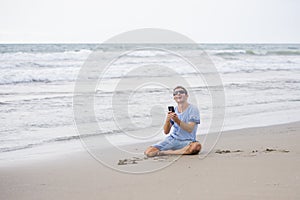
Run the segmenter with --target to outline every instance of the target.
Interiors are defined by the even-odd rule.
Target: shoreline
[[[298,144],[300,140],[300,121],[288,124],[255,128],[251,128],[225,132],[221,136],[217,144],[213,150],[207,157],[200,159],[199,155],[175,157],[158,157],[146,159],[140,155],[135,158],[124,155],[116,155],[111,151],[100,151],[100,153],[109,155],[111,163],[115,167],[124,171],[121,172],[106,166],[97,161],[86,152],[69,153],[61,156],[20,163],[13,166],[0,166],[0,199],[107,199],[144,199],[165,198],[181,199],[185,198],[196,199],[275,199],[300,199],[299,189],[300,183],[300,148]],[[139,171],[155,168],[165,166],[155,171],[136,174],[127,172],[133,169]],[[147,146],[139,144],[135,146],[127,146],[128,150],[139,152]],[[124,165],[119,165],[120,160],[126,160]]]
[[[57,149],[51,153],[51,151],[47,152],[47,148],[43,146],[33,147],[36,148],[40,148],[46,153],[29,155],[24,158],[18,158],[10,160],[6,160],[4,159],[0,160],[0,167],[10,167],[15,165],[36,163],[49,160],[47,159],[60,159],[66,156],[85,153],[87,152],[87,150],[81,139],[77,139],[79,140],[66,141],[56,144]],[[253,130],[257,129],[262,130],[279,127],[286,126],[298,126],[300,123],[300,121],[291,122],[275,125],[270,125],[254,127],[249,127],[237,129],[222,131],[219,135],[220,138],[224,138],[224,136],[230,136],[234,135],[238,136],[242,131],[242,134],[253,134]],[[138,146],[140,149],[143,145],[146,149],[146,147],[159,141],[161,141],[156,139],[150,142],[128,142],[128,141],[124,143],[119,145],[120,148],[124,148],[132,151],[132,146]],[[197,139],[202,145],[205,137],[217,137],[218,133],[211,133],[207,134],[201,134],[197,135]],[[75,146],[73,150],[64,151],[65,144],[70,146],[74,145]],[[123,137],[123,135],[118,135],[114,136],[109,134],[108,137],[116,138],[121,139],[117,137]],[[31,150],[35,151],[37,149],[25,149],[30,152]],[[218,147],[218,140],[214,148],[214,149]],[[90,138],[96,138],[102,136],[93,136]],[[200,155],[203,155],[203,149],[202,149]],[[214,145],[209,144],[211,148]],[[103,149],[101,146],[99,149]],[[60,153],[59,150],[63,150]]]

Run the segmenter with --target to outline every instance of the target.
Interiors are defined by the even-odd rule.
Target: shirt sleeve
[[[188,118],[189,120],[187,121],[192,122],[193,122],[197,124],[200,124],[200,114],[198,108],[193,106],[193,108],[191,110]]]

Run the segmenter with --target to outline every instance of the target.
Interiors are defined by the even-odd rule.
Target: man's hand
[[[180,126],[180,122],[181,122],[178,117],[176,113],[175,112],[171,112],[170,115],[172,120]]]
[[[174,112],[169,111],[167,115],[167,116],[166,120],[169,121],[170,121],[172,117],[172,113]]]

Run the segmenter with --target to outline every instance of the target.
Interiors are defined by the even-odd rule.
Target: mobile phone
[[[168,106],[168,110],[171,112],[175,112],[174,106]]]

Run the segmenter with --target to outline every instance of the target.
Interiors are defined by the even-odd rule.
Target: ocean
[[[0,44],[0,162],[5,162],[10,160],[27,159],[39,156],[59,154],[69,152],[79,151],[83,149],[75,124],[73,108],[73,97],[75,84],[79,71],[93,51],[98,48],[98,44]],[[199,44],[198,47],[180,44],[166,45],[165,49],[179,49],[187,55],[196,56],[199,51],[205,51],[217,69],[223,83],[225,95],[225,115],[223,130],[231,130],[249,127],[256,127],[287,123],[300,120],[300,44]],[[143,65],[146,59],[152,65],[158,64],[174,67],[183,78],[193,77],[193,71],[187,72],[180,61],[168,58],[158,52],[154,52],[150,49],[131,54],[118,62],[105,75],[104,82],[100,83],[95,92],[95,112],[97,121],[101,123],[101,129],[96,134],[105,134],[113,137],[119,135],[119,143],[126,144],[132,142],[122,136],[118,126],[114,124],[114,116],[111,109],[111,99],[114,89],[111,85],[121,80],[127,70]],[[151,119],[156,117],[151,111],[151,105],[166,107],[174,103],[170,92],[164,88],[158,86],[143,89],[129,88],[125,92],[132,93],[133,98],[127,102],[129,110],[127,118],[137,126],[131,127],[131,131],[137,131],[151,125]],[[211,116],[211,101],[209,93],[205,86],[195,84],[188,87],[189,91],[194,94],[200,99],[199,108],[201,115],[201,124],[197,134],[207,134]],[[122,52],[127,49],[122,45],[112,45],[106,44],[99,49],[106,54],[112,52]],[[83,123],[90,124],[88,117]],[[143,79],[143,73],[137,77]]]

